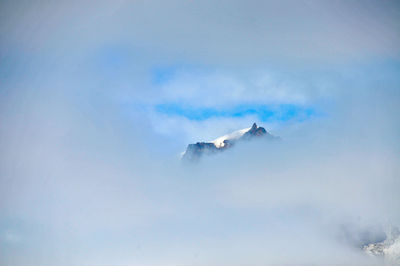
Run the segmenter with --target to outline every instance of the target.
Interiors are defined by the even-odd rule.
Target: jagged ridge
[[[255,137],[259,137],[266,136],[274,139],[275,137],[270,134],[262,127],[258,127],[256,123],[254,123],[251,128],[243,129],[221,137],[211,142],[198,142],[194,144],[189,144],[185,152],[182,157],[183,160],[187,160],[191,161],[199,159],[203,155],[208,154],[206,155],[212,154],[223,151],[232,147],[234,143],[240,140],[247,140],[251,139]]]

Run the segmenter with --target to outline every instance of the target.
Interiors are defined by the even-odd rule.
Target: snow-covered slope
[[[387,237],[385,241],[374,243],[368,244],[363,247],[364,251],[371,255],[377,256],[381,256],[389,263],[396,265],[400,265],[400,233],[399,229],[395,227],[391,227],[387,233]]]
[[[248,128],[247,128],[235,131],[231,133],[220,137],[210,142],[214,144],[217,148],[221,148],[225,146],[225,145],[224,141],[226,140],[233,141],[238,139],[251,129],[251,127],[250,127]]]

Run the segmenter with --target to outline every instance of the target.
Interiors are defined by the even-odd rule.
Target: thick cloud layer
[[[262,263],[269,265],[315,264],[320,265],[382,265],[382,260],[369,257],[361,251],[361,246],[370,242],[383,240],[386,225],[400,225],[398,189],[399,185],[398,136],[399,126],[394,117],[398,110],[398,92],[391,90],[379,91],[369,90],[361,95],[348,95],[348,101],[342,101],[339,111],[327,117],[301,123],[287,124],[276,129],[283,138],[279,143],[257,142],[240,145],[228,152],[205,159],[198,164],[190,166],[181,165],[172,151],[185,146],[170,147],[144,118],[127,116],[114,104],[107,101],[81,105],[78,100],[53,94],[48,91],[37,91],[23,102],[24,94],[8,98],[8,104],[2,112],[1,140],[2,150],[1,206],[2,210],[2,263],[6,265],[83,265],[131,264],[150,265],[256,265]]]
[[[3,2],[1,6],[0,41],[0,265],[378,265],[394,263],[391,259],[371,256],[362,250],[363,245],[384,241],[388,228],[400,227],[399,111],[399,5],[393,1],[298,2],[230,1],[171,1],[97,2],[95,6],[87,2]],[[256,141],[239,145],[228,151],[202,160],[197,164],[187,165],[180,163],[178,155],[191,142],[213,139],[230,131],[251,126],[254,121],[282,139],[278,142]],[[305,117],[294,111],[286,120],[279,115],[268,117],[256,112],[272,107],[278,110],[285,105],[314,110],[313,115]],[[167,112],[159,106],[176,106],[175,112]],[[258,110],[250,112],[241,110],[244,106]],[[187,112],[200,112],[199,119]]]
[[[115,1],[111,4],[107,1],[98,1],[95,6],[89,1],[50,1],[40,4],[30,1],[21,2],[5,1],[2,5],[2,25],[1,34],[10,42],[34,49],[50,49],[61,48],[74,50],[83,46],[90,49],[99,44],[121,40],[127,45],[146,49],[151,53],[157,52],[166,57],[175,56],[182,56],[207,62],[233,62],[262,63],[267,59],[275,58],[281,61],[285,56],[289,59],[338,60],[380,56],[398,56],[399,37],[398,14],[399,7],[397,1],[342,1],[333,3],[329,1],[269,1],[178,1],[157,1]]]

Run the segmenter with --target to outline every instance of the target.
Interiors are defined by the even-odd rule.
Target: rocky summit
[[[189,161],[196,161],[204,155],[208,155],[217,153],[228,149],[232,147],[236,142],[244,140],[250,140],[257,137],[265,137],[271,139],[276,139],[279,137],[276,137],[267,132],[263,127],[258,127],[255,122],[251,127],[236,131],[218,138],[213,141],[207,142],[198,142],[194,144],[189,144],[185,152],[182,157],[182,160]]]

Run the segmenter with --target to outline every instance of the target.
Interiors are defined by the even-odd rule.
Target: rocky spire
[[[243,140],[248,140],[259,137],[265,136],[272,140],[275,139],[280,139],[271,135],[262,127],[258,127],[256,123],[253,123],[252,127],[246,132],[238,138],[226,139],[223,142],[224,145],[216,146],[214,142],[198,142],[195,144],[189,144],[186,151],[181,158],[184,160],[191,161],[195,161],[199,159],[203,154],[212,154],[223,151],[230,148],[235,145],[236,142]]]
[[[244,134],[244,137],[248,137],[246,138],[253,136],[260,136],[268,133],[266,131],[263,127],[257,127],[257,124],[255,123],[254,122],[250,130]]]

